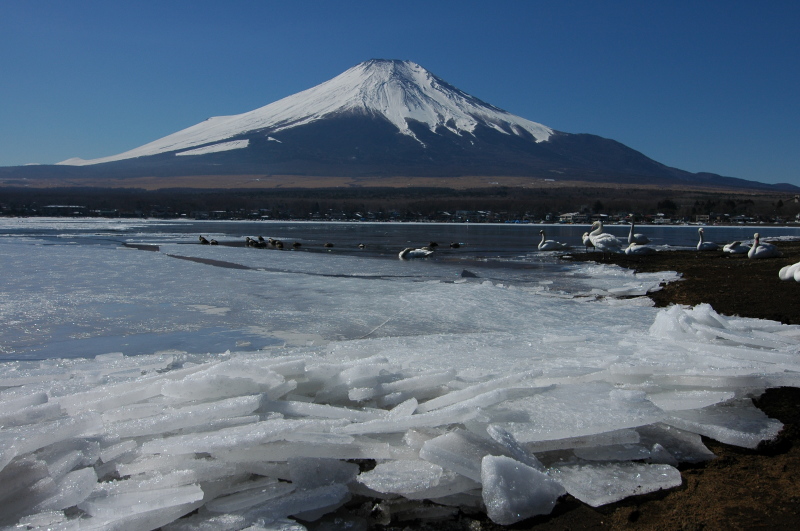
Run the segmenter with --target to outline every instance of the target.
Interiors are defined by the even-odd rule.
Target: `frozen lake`
[[[566,303],[560,299],[584,295],[611,282],[636,280],[627,272],[580,266],[560,264],[551,254],[536,251],[540,227],[545,229],[548,238],[566,242],[581,250],[580,237],[586,226],[375,224],[150,221],[132,220],[73,220],[32,218],[0,220],[0,244],[4,270],[0,308],[6,326],[0,342],[0,360],[87,356],[116,351],[134,355],[175,348],[193,353],[259,349],[279,345],[347,339],[524,330],[525,312],[559,313],[538,307],[556,308]],[[647,233],[656,247],[682,248],[696,243],[696,227],[645,227],[636,230]],[[245,237],[260,235],[302,244],[298,251],[272,252],[241,247]],[[705,238],[721,242],[752,238],[752,228],[708,227]],[[440,243],[433,257],[420,261],[399,261],[396,254],[405,247],[426,245],[432,240]],[[798,228],[760,228],[762,236],[798,235]],[[489,297],[480,293],[485,282],[510,288]],[[523,301],[503,298],[519,294],[512,290],[560,297],[529,297]],[[224,244],[211,247],[197,244],[200,233]],[[627,226],[608,226],[605,231],[625,237]],[[139,251],[124,245],[158,246],[159,252]],[[204,263],[181,260],[176,257],[208,260]],[[550,324],[562,327],[567,324],[557,318]],[[449,249],[450,241],[462,244],[458,249]]]
[[[638,274],[610,266],[560,263],[552,253],[538,252],[539,230],[578,249],[585,226],[266,223],[72,219],[0,219],[0,321],[0,402],[0,483],[15,477],[15,490],[0,490],[0,526],[20,521],[72,530],[92,526],[150,530],[201,507],[185,525],[232,529],[289,525],[285,518],[307,523],[333,512],[356,493],[384,501],[432,499],[442,511],[477,506],[500,524],[547,512],[564,491],[594,506],[681,483],[676,463],[710,459],[699,435],[750,448],[775,435],[781,426],[754,408],[749,398],[774,385],[800,385],[800,328],[767,321],[720,316],[710,307],[655,309],[644,295],[675,273]],[[697,227],[639,227],[659,249],[689,248],[697,243]],[[707,241],[752,240],[753,227],[707,227]],[[297,251],[245,248],[245,235],[301,243]],[[399,250],[439,242],[430,259],[398,260]],[[798,228],[758,227],[762,237],[796,237]],[[374,459],[375,469],[358,473],[347,459]],[[528,485],[522,498],[507,489],[513,483]],[[606,226],[606,231],[624,238],[627,226]],[[220,245],[199,245],[198,235],[218,240]]]

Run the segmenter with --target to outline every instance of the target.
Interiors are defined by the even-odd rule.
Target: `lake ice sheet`
[[[772,386],[800,386],[800,328],[762,320],[720,316],[709,307],[654,309],[643,294],[674,274],[636,275],[613,267],[546,265],[533,280],[513,271],[500,278],[493,272],[464,277],[462,265],[164,243],[156,253],[115,246],[47,245],[32,238],[2,238],[3,271],[0,313],[2,324],[0,379],[0,524],[59,529],[287,528],[326,517],[357,495],[369,497],[385,517],[439,518],[457,509],[485,511],[501,525],[548,512],[564,491],[593,506],[681,484],[675,464],[712,458],[699,435],[750,448],[776,435],[782,426],[756,409],[749,398]],[[358,472],[353,459],[375,460],[375,468]],[[425,507],[408,502],[423,498],[439,504]],[[336,514],[358,524],[359,516]]]

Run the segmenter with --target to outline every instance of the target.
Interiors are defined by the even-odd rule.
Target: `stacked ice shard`
[[[195,356],[179,352],[130,357],[118,353],[88,358],[4,363],[0,369],[0,525],[32,529],[298,529],[327,515],[375,520],[452,517],[457,511],[482,511],[503,526],[550,511],[565,492],[594,507],[682,483],[676,464],[713,459],[700,436],[750,448],[776,436],[782,426],[755,408],[751,398],[774,386],[800,386],[800,329],[768,321],[721,317],[706,305],[690,309],[675,307],[659,312],[649,332],[634,345],[618,342],[619,355],[583,359],[572,351],[572,361],[519,371],[431,368],[395,348],[395,339],[338,342],[335,346],[276,349],[272,351]],[[548,353],[560,343],[551,340]]]

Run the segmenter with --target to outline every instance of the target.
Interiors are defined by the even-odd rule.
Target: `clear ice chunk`
[[[565,492],[563,487],[544,473],[505,456],[487,456],[482,459],[481,471],[482,495],[488,516],[494,522],[501,525],[510,525],[533,516],[550,513],[554,507],[558,498]]]
[[[669,465],[622,462],[620,463],[567,465],[554,468],[548,471],[548,475],[561,484],[574,497],[594,507],[618,501],[630,496],[638,495],[679,486],[682,482],[680,471]]]

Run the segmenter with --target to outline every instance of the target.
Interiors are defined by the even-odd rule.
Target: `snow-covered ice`
[[[30,529],[204,529],[291,528],[333,513],[348,520],[347,503],[367,495],[386,516],[444,518],[459,508],[481,509],[503,526],[550,511],[564,491],[593,506],[681,484],[676,464],[713,459],[700,436],[748,448],[776,436],[782,425],[753,407],[752,398],[774,386],[800,386],[800,327],[720,315],[709,306],[653,308],[644,297],[629,296],[635,283],[643,293],[675,275],[636,275],[613,267],[573,266],[546,271],[537,285],[509,278],[460,278],[462,267],[309,253],[257,252],[241,247],[162,244],[159,252],[145,252],[105,245],[44,245],[37,238],[0,238],[4,259],[0,312],[4,326],[0,375],[0,526],[24,525]],[[236,269],[177,259],[176,255],[243,265]],[[239,348],[214,349],[231,335],[240,338]],[[437,506],[422,507],[417,500],[432,500]]]

